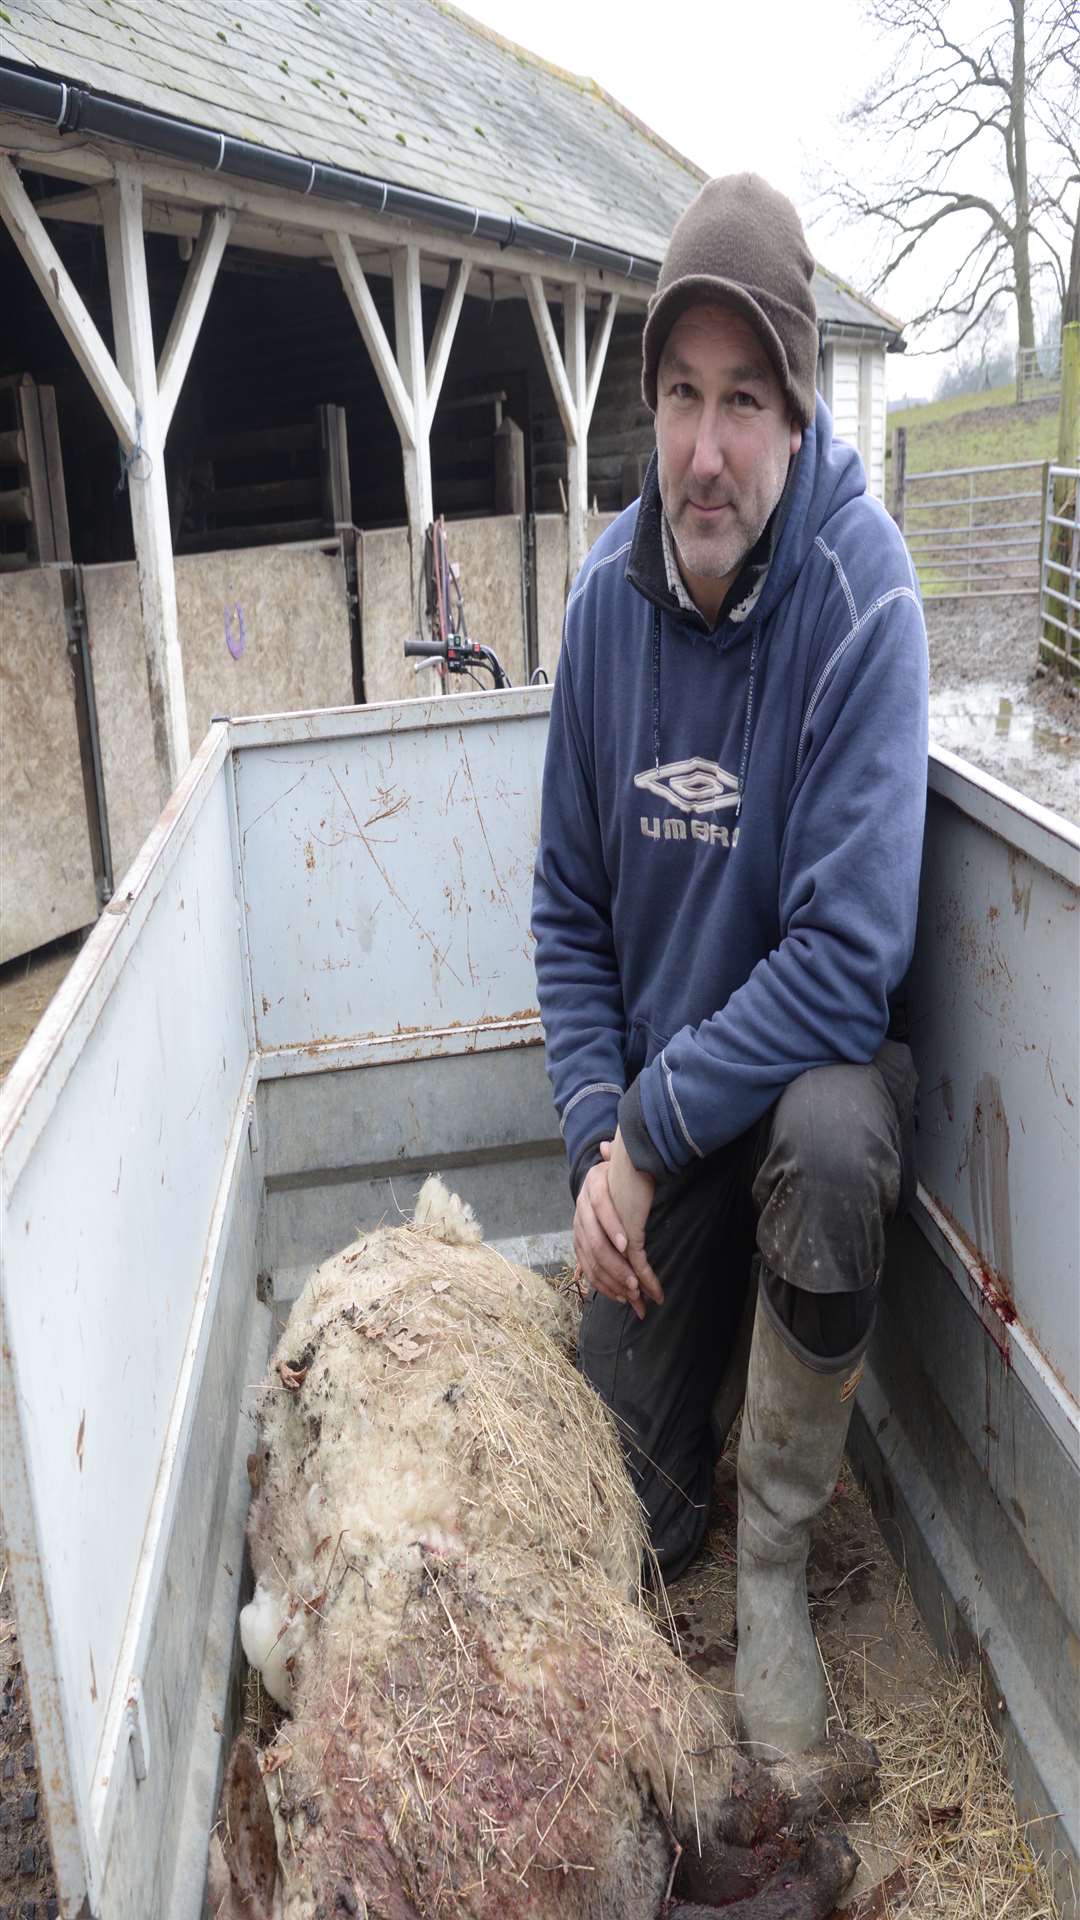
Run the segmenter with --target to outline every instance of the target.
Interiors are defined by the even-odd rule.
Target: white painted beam
[[[137,172],[118,163],[114,185],[103,193],[104,233],[118,369],[135,396],[135,438],[127,476],[147,663],[147,676],[161,801],[164,806],[190,759],[184,675],[178,636],[175,581],[164,455],[164,436],[161,426],[142,219],[142,186]]]
[[[577,403],[571,390],[540,275],[534,273],[524,276],[524,286],[545,365],[558,407],[568,447],[576,444],[578,429]]]
[[[396,252],[393,259],[393,280],[396,352],[402,379],[412,401],[414,430],[413,443],[403,447],[405,487],[410,540],[413,602],[416,606],[424,553],[424,535],[434,516],[430,445],[427,374],[425,361],[418,248],[411,245]]]
[[[605,295],[602,301],[600,314],[589,353],[585,385],[584,428],[586,432],[590,426],[619,302],[618,294]]]
[[[260,188],[253,183],[231,181],[211,171],[185,168],[142,156],[138,164],[145,192],[178,208],[224,207],[263,223],[267,251],[277,251],[282,231],[346,234],[374,247],[416,243],[424,253],[442,259],[467,258],[475,269],[522,276],[539,272],[539,257],[519,247],[501,248],[495,243],[456,236],[413,219],[388,218],[345,206],[340,202]],[[0,114],[0,151],[19,152],[32,132],[35,170],[61,178],[103,184],[112,178],[113,163],[104,153],[88,146],[76,146],[43,125]],[[618,290],[626,304],[644,309],[652,291],[648,285],[581,262],[553,261],[547,270],[562,283],[579,281],[597,295]],[[256,233],[244,242],[258,247]]]
[[[134,446],[136,433],[135,399],[121,375],[68,272],[47,233],[11,159],[0,154],[0,212],[41,293],[126,451]]]
[[[101,210],[97,186],[87,185],[73,190],[67,194],[51,196],[37,206],[36,210],[44,220],[94,224],[101,225]]]
[[[466,260],[457,260],[452,266],[440,310],[426,366],[426,381],[428,420],[433,419],[440,394],[470,275],[470,263]]]
[[[190,362],[233,222],[233,215],[228,210],[214,209],[203,216],[199,238],[189,265],[157,369],[159,413],[163,440],[167,437],[174,411]]]
[[[332,229],[325,233],[326,244],[337,267],[342,284],[368,351],[404,448],[415,446],[416,428],[413,399],[404,383],[380,317],[374,303],[367,280],[357,258],[352,240],[345,233]]]
[[[566,374],[577,422],[577,432],[567,451],[568,535],[567,587],[569,592],[587,554],[588,469],[586,405],[587,387],[586,346],[586,288],[578,282],[564,289],[564,321]]]

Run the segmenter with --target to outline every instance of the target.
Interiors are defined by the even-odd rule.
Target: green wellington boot
[[[758,1760],[797,1757],[824,1740],[828,1707],[824,1673],[809,1615],[805,1575],[811,1525],[830,1499],[838,1476],[860,1367],[845,1363],[839,1371],[819,1372],[796,1357],[777,1331],[761,1299],[755,1317],[738,1460],[739,1503],[737,1597],[738,1644],[735,1676],[739,1721],[745,1743]]]

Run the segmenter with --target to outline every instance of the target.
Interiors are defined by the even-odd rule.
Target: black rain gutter
[[[876,332],[887,337],[886,353],[901,353],[907,350],[907,342],[900,330],[886,326],[884,322],[868,319],[865,323],[860,322],[819,318],[819,338],[822,343],[825,338],[862,337]]]
[[[493,213],[356,172],[320,164],[110,98],[98,92],[0,61],[0,107],[34,120],[46,122],[62,133],[88,133],[134,146],[185,164],[276,189],[334,200],[382,215],[406,217],[466,239],[477,238],[572,263],[580,263],[653,286],[659,263],[533,224],[524,218]]]

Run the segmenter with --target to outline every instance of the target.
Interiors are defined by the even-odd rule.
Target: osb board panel
[[[566,598],[567,542],[567,520],[563,515],[537,515],[535,519],[535,565],[536,581],[538,662],[553,679],[561,644]],[[589,514],[587,521],[587,540],[590,549],[617,516],[613,513]]]
[[[6,961],[92,922],[98,913],[78,737],[72,664],[69,657],[59,570],[45,566],[0,578],[0,767],[3,779],[3,820],[0,835],[0,961]]]
[[[475,642],[493,647],[514,686],[525,681],[525,643],[522,580],[523,560],[521,522],[517,515],[451,522],[446,529],[450,559],[457,564],[469,637]],[[454,683],[454,691],[470,688],[472,682]]]
[[[187,696],[190,745],[197,747],[214,715],[293,711],[351,704],[354,697],[345,577],[340,552],[288,546],[255,548],[181,557],[175,562],[178,624]],[[138,592],[133,564],[84,570],[115,878],[119,880],[156,818],[158,806]]]
[[[184,556],[176,560],[178,623],[185,674],[191,746],[195,749],[215,714],[283,713],[353,704],[351,648],[343,562],[339,550],[281,546]]]
[[[361,606],[365,693],[368,703],[430,695],[439,689],[434,671],[417,672],[402,651],[405,638],[419,636],[418,614],[411,601],[408,529],[395,527],[361,534]],[[447,529],[449,555],[458,568],[469,637],[494,648],[514,685],[525,680],[525,641],[522,596],[522,522],[514,515],[451,522]],[[451,692],[471,691],[470,680],[454,680]]]
[[[368,704],[427,695],[437,690],[437,680],[430,669],[417,677],[413,662],[403,655],[404,640],[418,632],[417,617],[411,605],[409,544],[407,528],[392,528],[363,532],[359,538],[361,621],[365,697]]]
[[[561,645],[566,596],[567,532],[566,519],[560,515],[536,515],[534,526],[534,555],[537,649],[538,664],[545,669],[549,679],[553,679]]]
[[[82,583],[91,653],[114,886],[118,887],[158,814],[160,803],[149,704],[140,604],[134,563],[83,568]]]

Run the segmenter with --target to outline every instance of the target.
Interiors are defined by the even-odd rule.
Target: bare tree
[[[1004,11],[973,35],[961,25],[959,0],[868,0],[868,18],[897,42],[889,69],[845,117],[865,153],[875,148],[888,154],[889,179],[875,184],[834,174],[824,199],[834,213],[873,224],[879,255],[872,290],[877,290],[948,221],[956,226],[956,263],[909,324],[915,331],[933,321],[951,322],[958,346],[990,310],[1013,300],[1021,348],[1035,346],[1033,279],[1049,271],[1064,301],[1076,179],[1077,18],[1075,0],[1004,0]]]

